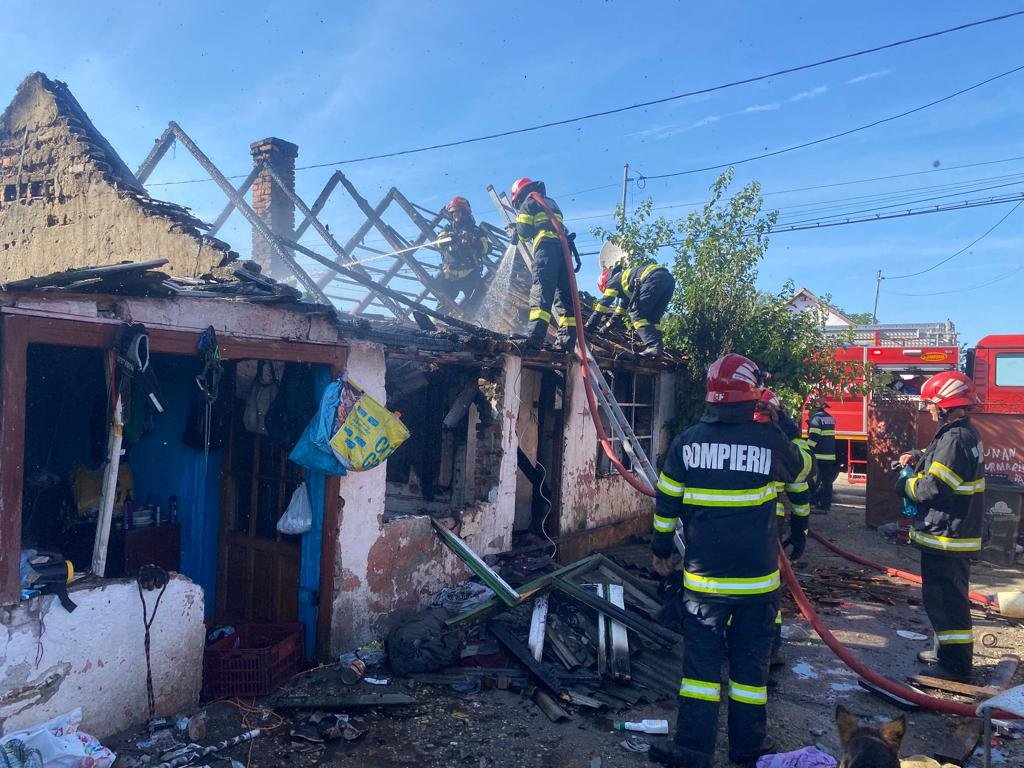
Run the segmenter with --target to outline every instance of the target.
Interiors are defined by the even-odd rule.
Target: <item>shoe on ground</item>
[[[930,672],[931,676],[950,681],[967,684],[973,684],[973,679],[972,670],[952,669],[944,665],[940,662],[936,668]]]
[[[939,661],[937,653],[934,649],[929,648],[921,651],[917,655],[917,660],[921,663],[929,665],[937,665]]]
[[[753,766],[761,756],[774,753],[778,749],[773,739],[769,737],[765,737],[761,744],[753,752],[739,754],[734,753],[730,750],[729,757],[730,761],[738,765],[745,766]]]
[[[652,743],[648,756],[650,762],[668,766],[674,766],[680,768],[711,768],[713,756],[699,753],[681,746],[672,741]]]

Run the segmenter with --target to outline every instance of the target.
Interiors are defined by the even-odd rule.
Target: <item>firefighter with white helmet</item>
[[[661,576],[670,573],[676,523],[681,520],[685,549],[683,564],[682,621],[685,640],[683,674],[679,691],[679,707],[673,743],[652,745],[650,760],[668,765],[710,768],[714,758],[719,704],[722,696],[722,661],[729,661],[728,708],[729,759],[749,765],[775,746],[767,736],[767,684],[774,623],[778,612],[780,579],[777,537],[776,482],[793,482],[803,463],[798,449],[773,422],[754,422],[755,407],[760,398],[760,372],[756,364],[740,354],[728,354],[711,364],[707,374],[706,411],[700,421],[687,428],[672,441],[657,487],[653,545],[654,567]]]
[[[900,465],[914,464],[914,474],[897,480],[897,492],[916,503],[917,511],[909,538],[921,552],[922,600],[935,634],[934,648],[918,653],[918,660],[937,665],[948,676],[961,681],[971,678],[973,656],[973,631],[969,598],[970,558],[980,551],[985,483],[984,448],[969,418],[969,410],[980,402],[972,382],[964,373],[948,370],[930,377],[922,387],[920,399],[939,426],[937,434],[926,450],[907,452],[900,457]]]
[[[619,321],[625,322],[628,328],[636,332],[644,346],[641,356],[657,359],[663,352],[661,320],[667,309],[675,288],[675,280],[670,271],[664,267],[653,263],[625,268],[625,253],[618,247],[608,248],[606,243],[599,257],[602,271],[597,285],[603,296],[593,304],[593,313],[585,326],[586,330],[593,330],[602,319],[606,319],[606,327],[610,328]]]

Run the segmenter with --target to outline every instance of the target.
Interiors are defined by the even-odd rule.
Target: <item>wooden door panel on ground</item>
[[[220,622],[293,622],[298,620],[298,600],[300,557],[300,536],[283,536],[276,529],[276,524],[302,478],[297,467],[287,461],[287,454],[281,444],[264,435],[249,432],[243,424],[244,400],[235,399],[222,481],[222,516],[220,554],[220,573],[216,615]],[[229,388],[222,387],[222,391],[234,392],[234,381]]]

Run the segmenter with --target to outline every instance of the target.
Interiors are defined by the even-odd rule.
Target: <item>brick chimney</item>
[[[274,233],[293,240],[295,224],[295,207],[273,180],[268,173],[263,172],[254,181],[252,187],[252,208],[269,226]],[[270,137],[250,144],[254,167],[264,161],[273,169],[284,184],[294,192],[295,174],[295,163],[298,153],[298,146],[278,138]],[[281,263],[271,247],[260,233],[254,229],[252,239],[252,253],[254,261],[261,265],[264,273],[279,279],[291,275],[287,265]]]

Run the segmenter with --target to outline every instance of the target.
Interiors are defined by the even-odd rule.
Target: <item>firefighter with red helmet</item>
[[[566,261],[554,219],[559,225],[563,222],[562,213],[556,202],[547,197],[544,182],[521,178],[513,183],[511,190],[511,201],[517,212],[514,229],[509,232],[514,242],[521,239],[531,245],[533,256],[532,282],[529,319],[532,326],[526,345],[528,349],[536,350],[542,346],[555,309],[557,324],[557,346],[564,351],[570,351],[576,344],[577,329]],[[571,245],[579,271],[579,257]],[[566,234],[571,244],[574,235]]]
[[[468,199],[456,195],[445,208],[445,212],[451,223],[442,229],[439,237],[442,263],[437,282],[441,290],[454,301],[461,292],[468,300],[481,282],[483,259],[491,248],[489,238],[476,223]]]
[[[603,267],[598,283],[602,296],[593,305],[594,312],[588,320],[585,327],[588,331],[594,329],[602,319],[606,320],[605,327],[610,328],[629,317],[627,325],[636,332],[644,346],[641,356],[658,359],[663,351],[661,320],[667,309],[675,288],[675,279],[669,270],[657,264],[625,268],[621,259]]]
[[[921,388],[921,400],[939,426],[936,436],[924,451],[911,451],[899,457],[901,465],[914,465],[914,475],[898,479],[896,492],[916,503],[917,509],[909,539],[920,549],[923,605],[935,632],[934,648],[917,654],[921,662],[935,664],[951,678],[966,680],[971,676],[973,653],[973,631],[969,598],[970,558],[980,551],[985,483],[984,448],[969,418],[969,410],[980,402],[971,380],[961,372],[947,371],[930,377]]]
[[[801,468],[791,483],[776,482],[777,500],[775,511],[781,525],[786,513],[783,495],[788,499],[791,510],[789,522],[789,534],[783,542],[783,547],[791,547],[790,558],[795,561],[802,557],[805,550],[810,517],[809,486],[807,479],[813,467],[813,460],[806,442],[802,437],[798,426],[785,410],[778,396],[771,389],[764,389],[755,409],[754,421],[761,423],[777,423],[784,434],[800,450]],[[782,666],[785,661],[781,653],[782,645],[782,615],[780,610],[776,615],[771,658],[771,668]]]
[[[722,697],[722,661],[729,661],[728,704],[729,758],[748,765],[775,746],[767,736],[767,684],[774,623],[778,612],[780,579],[777,537],[776,482],[794,482],[803,463],[799,450],[773,422],[754,422],[755,407],[760,398],[760,372],[756,364],[740,354],[728,354],[713,363],[708,370],[705,415],[674,438],[657,485],[653,545],[655,571],[665,576],[670,572],[677,522],[681,520],[685,549],[683,564],[682,619],[685,650],[676,729],[672,743],[651,747],[651,761],[691,768],[710,768],[714,757],[719,703]]]

